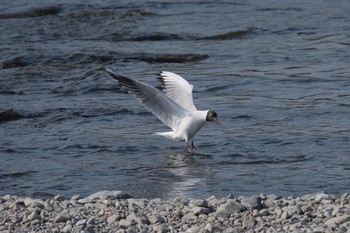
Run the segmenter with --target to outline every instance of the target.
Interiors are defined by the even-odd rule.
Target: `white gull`
[[[144,83],[118,74],[111,70],[106,68],[105,71],[116,80],[118,80],[120,85],[125,88],[137,98],[143,106],[151,112],[165,124],[173,130],[169,132],[156,132],[155,134],[177,141],[186,141],[185,151],[192,153],[196,150],[193,141],[195,135],[207,121],[216,123],[220,125],[216,113],[211,110],[200,111],[194,106],[192,94],[193,86],[180,76],[172,72],[162,71],[159,78],[163,91]],[[192,141],[191,145],[188,141]]]

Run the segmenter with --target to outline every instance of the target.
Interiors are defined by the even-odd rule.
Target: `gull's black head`
[[[207,112],[206,121],[208,121],[216,123],[221,126],[221,125],[217,117],[217,116],[216,112],[215,112],[211,110],[210,110]]]

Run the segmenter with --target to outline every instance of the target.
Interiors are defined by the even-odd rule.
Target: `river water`
[[[59,193],[68,196],[79,194],[85,196],[101,190],[122,190],[134,196],[147,198],[200,197],[273,193],[281,195],[299,195],[323,191],[336,194],[350,192],[350,0],[293,1],[134,1],[62,1],[40,0],[36,1],[6,0],[0,3],[0,196],[9,193],[23,196],[50,197]],[[194,101],[198,109],[214,109],[218,114],[222,127],[209,123],[196,135],[195,142],[198,149],[195,155],[187,156],[182,152],[184,145],[151,134],[169,130],[160,121],[141,106],[133,96],[120,89],[116,81],[97,69],[106,66],[123,75],[157,86],[157,76],[161,69],[178,73],[194,85]]]

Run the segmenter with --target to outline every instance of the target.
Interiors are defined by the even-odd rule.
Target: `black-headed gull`
[[[193,102],[192,94],[193,86],[180,76],[174,73],[162,71],[159,78],[163,91],[142,82],[120,75],[109,69],[104,70],[115,79],[118,80],[120,85],[125,88],[137,98],[143,106],[151,112],[157,117],[166,125],[170,127],[173,131],[167,132],[157,132],[156,135],[159,135],[175,141],[186,141],[185,151],[192,153],[196,150],[193,141],[195,135],[207,121],[216,123],[220,126],[217,115],[214,111],[210,110],[201,111],[197,110]],[[192,140],[191,144],[188,143]]]

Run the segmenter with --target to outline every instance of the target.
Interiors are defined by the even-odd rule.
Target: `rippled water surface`
[[[198,197],[257,194],[262,192],[286,195],[324,191],[336,193],[350,192],[350,2],[345,0],[327,1],[142,1],[82,1],[78,2],[64,1],[6,1],[0,4],[0,195],[11,194],[45,197],[61,194],[69,196],[75,194],[87,195],[100,190],[122,190],[136,197],[152,197],[171,198],[175,196]],[[208,123],[194,139],[198,149],[194,156],[185,156],[182,151],[184,144],[151,135],[157,131],[169,130],[133,98],[120,89],[115,81],[97,69],[101,67],[109,67],[122,74],[159,87],[156,77],[159,71],[166,70],[180,74],[194,85],[194,98],[198,109],[214,109],[218,114],[223,127]]]

